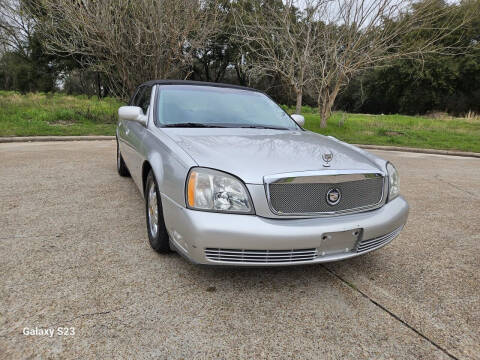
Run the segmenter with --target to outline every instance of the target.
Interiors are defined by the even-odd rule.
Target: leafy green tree
[[[55,65],[54,59],[50,56],[45,54],[41,43],[35,34],[28,39],[23,50],[15,49],[7,51],[0,57],[0,88],[8,90],[17,90],[23,92],[32,92],[37,91],[48,92],[56,90],[56,81],[59,70]]]

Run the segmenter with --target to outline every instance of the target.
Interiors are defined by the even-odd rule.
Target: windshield
[[[299,129],[298,125],[274,102],[264,94],[258,92],[239,89],[189,85],[167,85],[161,87],[157,104],[157,124],[162,127],[226,127],[267,128],[295,130]]]

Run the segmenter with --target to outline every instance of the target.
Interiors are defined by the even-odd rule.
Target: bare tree
[[[34,11],[43,32],[46,49],[57,55],[72,56],[90,69],[104,74],[116,94],[126,98],[139,83],[154,78],[166,78],[187,76],[193,62],[195,49],[203,47],[205,42],[216,33],[219,16],[213,1],[191,0],[104,0],[100,1],[90,0],[43,0]]]
[[[4,52],[13,50],[24,57],[28,57],[28,47],[29,41],[33,33],[35,24],[34,20],[22,5],[19,0],[0,0],[0,52]]]
[[[312,54],[320,52],[318,34],[315,30],[318,12],[318,8],[327,0],[297,0],[275,1],[252,1],[238,1],[234,10],[234,16],[236,28],[236,35],[242,46],[247,56],[246,64],[250,73],[257,76],[262,75],[273,76],[280,75],[293,90],[296,96],[296,113],[301,113],[302,100],[304,89],[312,80]]]
[[[319,19],[316,30],[320,46],[316,47],[312,59],[313,91],[317,97],[322,127],[326,127],[334,102],[339,92],[359,72],[378,66],[388,66],[394,60],[400,58],[409,58],[422,59],[430,53],[449,53],[455,47],[442,41],[453,32],[462,28],[467,20],[458,17],[454,7],[437,0],[425,0],[421,2],[392,0],[331,0],[322,4],[317,9]]]

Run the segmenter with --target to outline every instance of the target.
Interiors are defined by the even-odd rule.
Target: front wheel
[[[150,171],[147,177],[145,189],[146,219],[149,242],[152,248],[159,253],[166,253],[170,252],[169,239],[163,216],[163,211],[160,194],[158,190],[158,186],[156,180],[152,171]]]

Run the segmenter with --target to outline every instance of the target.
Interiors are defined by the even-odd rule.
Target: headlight
[[[400,191],[400,181],[398,172],[392,163],[387,163],[387,166],[386,166],[389,179],[389,201],[392,200],[399,195]]]
[[[187,179],[186,190],[186,201],[189,208],[201,210],[238,213],[253,213],[253,209],[247,189],[241,181],[233,176],[219,171],[205,168],[192,168]]]

